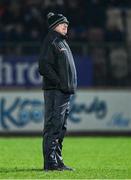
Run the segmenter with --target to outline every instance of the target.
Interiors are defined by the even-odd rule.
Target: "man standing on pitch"
[[[76,70],[72,53],[66,41],[67,35],[66,37],[69,22],[66,17],[61,14],[48,13],[47,20],[49,31],[46,37],[45,37],[41,53],[39,60],[39,71],[43,78],[44,99],[45,105],[45,119],[44,123],[43,142],[44,169],[45,170],[73,170],[72,168],[68,167],[63,163],[62,154],[62,144],[65,134],[67,126],[67,120],[69,113],[69,107],[70,99],[71,95],[75,93],[76,88],[77,84]]]

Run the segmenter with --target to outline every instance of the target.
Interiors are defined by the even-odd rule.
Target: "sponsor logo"
[[[24,99],[17,97],[19,98],[15,98],[14,102],[9,106],[7,102],[7,99],[3,98],[0,101],[0,124],[2,128],[6,129],[10,129],[9,122],[15,126],[19,128],[20,127],[22,127],[26,125],[32,121],[32,122],[37,123],[41,122],[43,120],[44,110],[43,106],[44,106],[42,102],[38,100],[34,100]]]
[[[9,103],[7,99],[8,98],[1,98],[0,101],[0,124],[1,128],[6,129],[10,129],[10,124],[11,124],[19,128],[25,126],[31,122],[37,123],[41,123],[44,119],[44,105],[43,101],[35,99],[31,100],[27,98],[16,97],[12,103],[10,105]],[[76,103],[75,100],[76,96],[72,96],[71,102],[71,106],[70,110],[69,119],[72,123],[78,123],[81,121],[82,121],[81,115],[84,114],[91,114],[96,117],[96,119],[100,120],[104,118],[106,116],[107,112],[107,106],[105,102],[101,100],[97,97],[94,98],[92,102],[88,105],[84,103]]]
[[[30,56],[28,60],[24,61],[24,59],[20,61],[15,58],[13,60],[7,61],[7,60],[0,57],[0,85],[9,85],[7,86],[18,85],[20,86],[25,85],[41,85],[42,81],[42,79],[38,72],[38,63],[34,61],[31,61],[31,57]]]
[[[126,117],[125,117],[124,113],[120,112],[121,113],[117,113],[113,114],[111,119],[107,124],[107,125],[113,127],[111,126],[116,127],[128,127],[131,122],[131,119]]]
[[[78,103],[74,102],[75,100],[75,96],[73,96],[72,99],[71,104],[73,104],[72,109],[71,107],[71,112],[69,116],[71,121],[74,122],[79,122],[83,119],[78,115],[83,114],[88,114],[92,115],[91,114],[95,116],[97,118],[95,119],[102,120],[104,117],[105,119],[105,117],[107,113],[107,105],[105,101],[104,100],[100,100],[98,97],[94,97],[94,98],[91,103],[88,104],[88,105],[85,103]]]

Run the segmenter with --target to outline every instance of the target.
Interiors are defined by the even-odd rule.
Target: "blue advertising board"
[[[42,82],[42,78],[39,74],[38,69],[38,57],[36,56],[0,56],[0,87],[41,87]],[[76,56],[75,57],[75,62],[77,71],[78,79],[78,86],[81,87],[85,87],[93,85],[92,84],[93,72],[92,62],[88,57]]]

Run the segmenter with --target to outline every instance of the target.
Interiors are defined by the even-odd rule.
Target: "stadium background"
[[[131,45],[131,6],[129,0],[109,0],[105,1],[95,0],[82,1],[74,0],[2,0],[0,2],[0,134],[33,134],[41,134],[43,126],[44,103],[43,94],[41,87],[41,78],[38,73],[38,67],[37,62],[43,38],[47,32],[46,24],[45,20],[46,14],[50,11],[64,14],[69,19],[70,23],[68,35],[69,37],[69,43],[73,52],[78,75],[78,89],[76,94],[72,99],[71,113],[69,118],[68,129],[68,133],[77,135],[84,134],[131,134],[131,113],[130,109],[131,105]]]
[[[131,155],[130,157],[131,147],[130,138],[122,135],[131,135],[131,33],[131,5],[130,0],[0,0],[0,178],[8,179],[40,179],[123,179],[131,179]],[[69,136],[64,139],[63,155],[65,163],[77,170],[73,172],[43,172],[42,143],[42,132],[43,126],[44,104],[43,93],[41,89],[41,78],[38,73],[38,67],[37,62],[42,42],[47,31],[45,17],[49,11],[61,13],[68,17],[70,23],[68,35],[68,40],[74,55],[78,76],[78,89],[76,95],[72,98],[71,105],[71,111],[68,123],[68,135],[76,135],[75,137]],[[95,135],[94,137],[90,136],[79,137],[79,135]],[[110,137],[108,135],[116,135]],[[34,135],[39,135],[37,138]]]

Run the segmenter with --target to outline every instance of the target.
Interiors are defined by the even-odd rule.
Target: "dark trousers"
[[[67,120],[69,113],[69,107],[71,94],[66,94],[62,92],[59,90],[44,90],[44,94],[45,110],[44,132],[43,135],[43,150],[44,164],[44,168],[47,169],[51,166],[61,166],[63,163],[62,156],[61,151],[62,153],[62,143],[66,132],[67,126]]]

